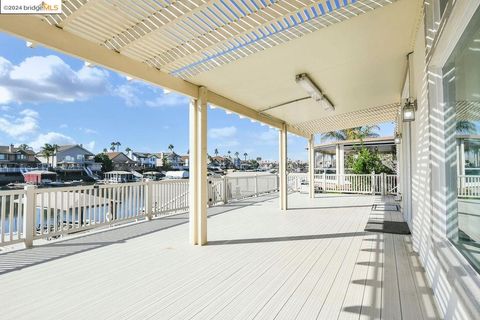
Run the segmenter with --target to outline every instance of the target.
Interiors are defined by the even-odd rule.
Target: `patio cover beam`
[[[197,99],[200,86],[173,76],[104,47],[48,24],[35,16],[3,15],[0,19],[0,30],[27,40],[53,49],[106,68],[150,83],[187,96]],[[209,92],[209,103],[266,124],[278,129],[282,128],[284,121],[274,117],[262,114],[251,108],[214,92]],[[309,134],[287,123],[289,132],[308,138]]]

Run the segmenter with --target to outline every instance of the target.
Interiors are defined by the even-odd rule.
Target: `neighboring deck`
[[[252,319],[434,319],[438,317],[431,290],[427,286],[425,275],[417,257],[412,251],[409,236],[369,233],[363,231],[369,216],[398,220],[400,213],[371,211],[371,206],[379,197],[349,195],[323,195],[311,200],[306,195],[294,194],[289,197],[291,210],[284,212],[278,211],[278,200],[270,197],[255,198],[210,209],[211,216],[208,221],[209,246],[202,247],[189,245],[188,226],[185,214],[133,225],[25,250],[0,255],[0,319]]]

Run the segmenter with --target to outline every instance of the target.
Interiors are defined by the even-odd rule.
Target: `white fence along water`
[[[137,182],[129,183],[67,187],[39,188],[28,186],[23,190],[0,191],[0,246],[24,242],[28,246],[36,239],[49,239],[64,235],[101,227],[138,220],[184,212],[189,209],[189,181],[181,178],[171,180]],[[248,176],[213,178],[208,180],[208,202],[210,206],[278,190],[278,179],[276,175],[254,175]]]

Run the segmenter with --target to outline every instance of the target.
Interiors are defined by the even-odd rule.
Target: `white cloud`
[[[87,134],[97,134],[98,132],[96,130],[89,128],[80,128],[81,131]]]
[[[124,101],[127,106],[138,106],[141,102],[141,101],[138,97],[140,94],[140,92],[134,85],[130,84],[124,84],[115,88],[115,89],[113,93]]]
[[[96,143],[95,141],[91,141],[86,144],[84,144],[84,148],[92,152],[94,152]]]
[[[213,128],[208,131],[208,133],[209,137],[215,139],[228,138],[234,136],[237,132],[237,128],[233,126],[229,126],[227,127],[217,128]]]
[[[3,57],[0,57],[0,104],[5,104],[13,102],[18,103],[30,102],[35,103],[49,101],[57,101],[70,102],[78,100],[85,100],[92,96],[104,94],[108,92],[107,72],[97,68],[91,68],[84,66],[78,70],[74,70],[59,57],[54,55],[47,56],[34,56],[27,58],[19,64],[15,65]]]
[[[0,131],[14,138],[22,140],[25,136],[33,133],[38,130],[38,114],[36,111],[29,109],[25,109],[18,114],[18,116],[7,115],[5,114],[0,117]]]
[[[75,144],[75,140],[72,138],[66,135],[56,132],[50,132],[43,134],[39,134],[34,140],[27,144],[30,146],[35,150],[39,151],[41,147],[47,143],[52,144],[62,145],[69,144]]]
[[[240,145],[240,143],[238,140],[234,139],[228,139],[219,143],[215,143],[214,146],[217,148],[232,148]]]
[[[68,124],[60,124],[59,128],[65,129],[63,128],[68,128]]]

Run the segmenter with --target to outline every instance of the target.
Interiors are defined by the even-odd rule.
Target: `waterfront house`
[[[161,152],[154,154],[157,156],[156,165],[158,167],[163,167],[166,165],[173,169],[179,170],[183,169],[185,164],[184,163],[181,156],[174,152]]]
[[[13,144],[8,146],[0,146],[0,185],[5,185],[11,183],[23,181],[22,173],[29,171],[38,169],[42,167],[41,162],[36,158],[33,149],[16,148]]]
[[[117,171],[130,171],[135,169],[137,164],[137,162],[128,157],[125,153],[121,152],[106,152],[105,154],[107,155],[112,162],[114,170]]]
[[[35,168],[42,164],[35,156],[35,152],[31,149],[23,149],[16,147],[12,144],[8,146],[0,146],[0,173],[20,172],[24,168]]]
[[[38,159],[44,164],[49,165],[57,171],[64,172],[79,172],[83,171],[87,168],[94,172],[101,170],[101,164],[95,162],[93,153],[86,149],[80,144],[73,144],[71,145],[59,145],[55,153],[55,154],[48,158],[44,156],[42,152],[37,153]]]
[[[137,162],[137,168],[141,169],[150,168],[155,168],[157,163],[158,157],[157,155],[153,153],[139,152],[129,151],[127,155],[132,160]]]

